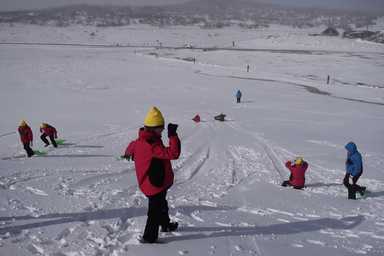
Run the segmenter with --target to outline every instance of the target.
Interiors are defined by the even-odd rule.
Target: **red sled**
[[[198,114],[193,118],[192,119],[194,122],[199,123],[201,120],[199,115]]]

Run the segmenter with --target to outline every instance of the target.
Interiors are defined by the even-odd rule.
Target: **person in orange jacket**
[[[141,239],[141,243],[153,243],[157,242],[159,229],[161,225],[161,232],[168,232],[176,230],[178,226],[178,222],[170,222],[170,218],[168,212],[168,204],[166,198],[167,190],[173,185],[174,179],[174,174],[172,168],[171,161],[179,158],[181,147],[180,140],[176,132],[178,125],[170,123],[168,125],[168,130],[169,146],[167,147],[162,143],[161,135],[164,129],[164,119],[162,114],[156,107],[152,107],[149,111],[144,121],[144,127],[139,129],[139,137],[130,143],[127,148],[123,157],[127,159],[132,159],[135,163],[136,174],[138,183],[141,190],[148,198],[148,208],[147,219],[144,233]]]
[[[42,123],[40,127],[40,131],[42,134],[40,137],[43,142],[45,143],[45,147],[49,146],[49,142],[46,137],[48,136],[49,137],[52,144],[55,148],[57,147],[57,143],[56,143],[55,139],[57,139],[57,132],[56,128],[46,123]]]
[[[304,161],[302,157],[297,157],[294,161],[294,163],[290,162],[292,161],[287,161],[285,165],[290,171],[291,173],[289,180],[284,181],[281,185],[285,187],[287,186],[291,186],[296,189],[300,189],[304,188],[305,184],[305,173],[308,167],[308,162]]]
[[[25,120],[22,120],[19,125],[18,130],[20,137],[21,141],[26,152],[28,157],[30,157],[34,155],[35,154],[31,147],[33,144],[33,134],[31,129],[28,125]]]

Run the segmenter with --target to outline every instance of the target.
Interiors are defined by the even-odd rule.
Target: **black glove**
[[[133,155],[123,155],[119,158],[125,159],[129,161],[131,160],[134,161],[134,159]]]
[[[169,123],[167,128],[168,132],[168,137],[175,136],[176,134],[177,136],[176,131],[178,127],[178,125],[176,124]]]

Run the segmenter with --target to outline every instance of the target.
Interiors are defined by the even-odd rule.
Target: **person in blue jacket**
[[[237,103],[240,103],[242,95],[241,91],[239,89],[236,94],[236,97]]]
[[[357,148],[356,144],[354,142],[350,142],[344,146],[347,151],[347,159],[345,164],[346,172],[343,182],[344,186],[348,189],[348,198],[351,199],[356,199],[356,192],[358,192],[362,195],[365,193],[366,187],[363,187],[356,184],[363,172],[363,164],[362,157]],[[350,177],[352,177],[352,184],[349,183]]]

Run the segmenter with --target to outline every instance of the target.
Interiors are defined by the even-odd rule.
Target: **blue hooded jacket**
[[[353,142],[349,142],[349,143],[345,145],[345,148],[348,152],[346,164],[346,172],[351,175],[353,176],[357,176],[359,174],[363,171],[363,167],[362,158],[361,154],[358,152],[356,144]]]
[[[242,94],[240,90],[238,90],[236,94],[237,99],[238,98],[241,98]]]

